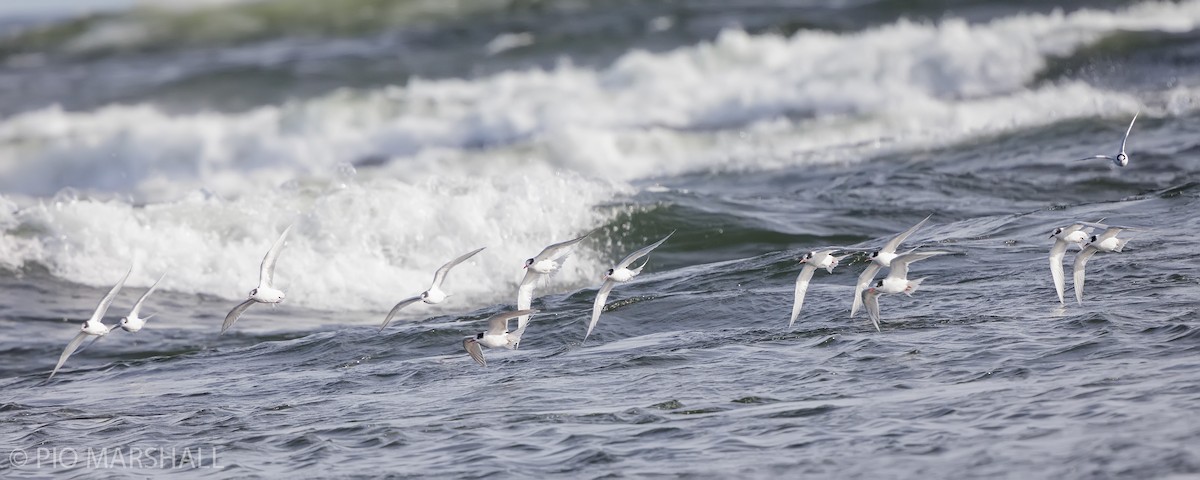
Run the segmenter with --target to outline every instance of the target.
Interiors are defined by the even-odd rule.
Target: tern
[[[438,304],[445,300],[449,295],[443,292],[441,289],[442,284],[445,280],[448,273],[452,268],[480,252],[487,247],[482,247],[460,256],[441,266],[436,272],[431,286],[425,291],[416,296],[402,300],[393,307],[388,314],[382,324],[379,331],[382,332],[392,320],[400,310],[409,305],[418,301],[422,301],[427,304]]]
[[[791,328],[797,319],[802,308],[808,286],[816,270],[823,267],[830,275],[840,261],[850,255],[834,256],[838,252],[847,250],[839,248],[826,249],[811,251],[802,256],[798,263],[805,264],[796,279],[795,290],[795,299],[789,324]]]
[[[1110,226],[1099,235],[1093,235],[1080,253],[1076,255],[1073,266],[1074,288],[1078,305],[1082,303],[1083,291],[1085,280],[1085,266],[1089,259],[1097,252],[1121,252],[1129,240],[1115,238],[1122,231],[1130,228]]]
[[[138,332],[143,328],[147,320],[155,315],[153,314],[144,317],[140,317],[140,310],[146,300],[154,291],[161,280],[166,276],[165,272],[139,299],[132,308],[130,312],[127,316],[121,318],[119,324],[122,329],[129,332]]]
[[[119,281],[100,302],[90,318],[82,324],[80,331],[68,344],[60,356],[57,363],[49,377],[52,378],[65,362],[78,348],[87,337],[92,336],[99,338],[109,333],[115,326],[110,327],[103,324],[102,320],[112,302],[119,292],[132,271],[132,266]]]
[[[630,269],[630,265],[638,259],[649,254],[653,250],[665,242],[676,231],[672,231],[667,236],[655,243],[637,250],[623,259],[614,267],[606,271],[601,277],[604,281],[598,292],[594,302],[591,319],[583,341],[590,335],[597,323],[609,294],[616,284],[627,282],[639,274],[648,262],[649,258],[636,268]]]
[[[1094,228],[1105,228],[1104,225],[1086,222],[1078,222],[1068,226],[1056,228],[1049,237],[1056,240],[1050,251],[1049,259],[1053,282],[1061,304],[1065,304],[1064,297],[1064,275],[1062,263],[1067,247],[1071,244],[1076,244],[1082,249]]]
[[[596,231],[596,229],[577,238],[547,246],[537,255],[526,260],[523,268],[527,271],[518,288],[517,308],[523,310],[531,307],[534,288],[537,280],[543,276],[558,272],[566,258],[570,255],[576,245]],[[524,332],[529,320],[529,316],[520,316],[518,320],[517,332],[518,336]],[[514,347],[519,349],[519,341]]]
[[[258,287],[249,292],[249,298],[232,309],[227,315],[223,323],[220,334],[225,333],[253,303],[262,303],[277,304],[282,302],[285,298],[285,293],[273,287],[273,276],[279,254],[292,227],[289,225],[282,233],[265,255],[260,267],[260,278]]]
[[[871,261],[859,277],[855,289],[851,313],[852,318],[856,315],[858,310],[862,307],[863,295],[863,290],[868,287],[880,269],[885,267],[889,267],[892,261],[899,256],[896,251],[903,242],[929,220],[930,215],[912,227],[898,235],[888,242],[879,250],[871,254]]]
[[[510,333],[508,329],[508,321],[513,318],[521,316],[527,317],[539,311],[535,309],[525,309],[508,312],[503,312],[488,318],[488,330],[463,338],[463,346],[472,359],[482,367],[486,367],[486,361],[483,355],[481,346],[486,346],[490,348],[500,348],[515,349],[520,340],[519,333],[515,331]]]
[[[863,294],[866,308],[877,331],[881,331],[880,326],[880,308],[878,302],[878,297],[883,294],[904,293],[910,297],[925,279],[908,280],[907,277],[909,265],[914,262],[935,256],[951,253],[942,251],[929,251],[927,252],[912,252],[901,255],[890,261],[890,271],[888,275],[877,282]]]
[[[1126,152],[1126,144],[1133,125],[1140,111],[1135,113],[1128,127],[1121,144],[1119,153],[1114,157],[1107,155],[1096,155],[1080,159],[1078,161],[1085,161],[1097,159],[1106,159],[1112,161],[1117,167],[1124,167],[1129,163],[1129,158]]]

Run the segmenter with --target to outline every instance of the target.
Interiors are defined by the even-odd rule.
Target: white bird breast
[[[543,260],[533,264],[530,269],[537,273],[544,274],[553,273],[559,269],[559,263],[553,260]]]
[[[121,327],[130,332],[138,332],[145,325],[145,320],[140,318],[132,317],[126,317],[122,319]]]
[[[285,294],[280,290],[268,287],[261,287],[256,289],[255,295],[250,297],[259,302],[266,303],[281,303],[285,298]]]
[[[1105,252],[1111,252],[1115,250],[1119,244],[1119,240],[1115,237],[1110,237],[1098,243],[1091,244],[1098,250]]]
[[[891,278],[884,278],[882,286],[877,288],[877,291],[882,293],[893,294],[902,292],[907,289],[909,282],[907,279]]]
[[[891,262],[900,255],[894,253],[888,252],[880,252],[871,260],[882,267],[890,267]]]
[[[422,298],[423,301],[428,304],[436,304],[441,302],[445,300],[447,296],[445,293],[440,290],[436,289],[427,290]]]
[[[1089,235],[1085,232],[1081,230],[1077,230],[1065,236],[1064,241],[1071,243],[1080,243],[1084,242],[1088,239]]]
[[[620,269],[615,269],[611,275],[607,275],[607,278],[617,282],[626,282],[632,279],[635,275],[632,271],[626,268],[618,268]]]
[[[109,332],[109,328],[104,325],[100,322],[86,321],[81,329],[84,332],[91,335],[103,335]]]
[[[485,335],[480,339],[476,340],[481,344],[490,348],[497,348],[506,347],[508,344],[508,334],[506,333],[499,335]]]

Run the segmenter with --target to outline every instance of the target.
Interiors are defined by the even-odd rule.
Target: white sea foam
[[[296,226],[278,264],[277,283],[289,293],[288,302],[321,309],[384,309],[403,297],[424,291],[440,264],[481,245],[489,248],[452,272],[445,289],[470,303],[450,302],[446,309],[474,309],[481,302],[512,302],[524,259],[537,253],[546,244],[571,238],[602,223],[592,206],[624,191],[609,184],[539,169],[480,181],[444,178],[410,183],[392,180],[352,181],[305,185],[228,200],[198,193],[179,200],[138,207],[122,200],[60,199],[31,200],[15,214],[12,201],[0,196],[0,256],[8,266],[34,261],[44,264],[54,275],[91,285],[108,285],[136,258],[142,258],[128,283],[132,286],[149,285],[161,272],[168,272],[163,289],[239,298],[256,285],[259,262],[282,228],[293,221]],[[554,280],[557,285],[578,287],[591,282],[602,268],[594,252],[583,248]]]
[[[112,106],[82,113],[47,107],[0,121],[0,208],[0,268],[38,262],[71,281],[104,286],[134,253],[149,254],[146,267],[130,280],[148,284],[159,270],[172,270],[166,288],[236,298],[254,285],[257,262],[281,226],[294,216],[299,226],[280,264],[280,281],[289,286],[289,301],[320,308],[382,308],[406,293],[420,291],[440,262],[478,246],[490,246],[477,263],[456,269],[452,289],[504,302],[518,273],[511,267],[547,244],[606,222],[593,207],[627,194],[636,179],[701,170],[761,169],[816,162],[853,161],[887,152],[936,146],[1082,116],[1124,116],[1135,108],[1160,117],[1193,111],[1197,89],[1177,86],[1160,101],[1151,94],[1109,91],[1078,81],[1030,85],[1052,56],[1069,54],[1117,30],[1192,30],[1200,19],[1200,2],[1141,4],[1120,12],[1078,11],[1070,14],[1020,15],[977,25],[950,19],[934,25],[903,21],[855,33],[800,32],[789,37],[728,31],[711,41],[665,53],[630,52],[606,68],[581,68],[565,62],[553,68],[512,71],[475,79],[412,80],[402,87],[350,91],[239,113],[167,113],[149,105]],[[566,283],[587,284],[601,263],[587,249],[559,278]],[[67,186],[80,189],[93,199],[53,201],[47,197]],[[341,178],[348,164],[369,160],[382,166],[363,169],[353,181]],[[13,214],[14,200],[26,207]]]
[[[4,191],[48,196],[64,186],[129,193],[152,202],[177,197],[181,191],[205,188],[229,195],[303,176],[322,175],[343,163],[378,157],[411,176],[437,171],[443,173],[506,171],[515,163],[539,163],[620,181],[717,167],[752,168],[758,160],[746,159],[730,165],[728,155],[712,154],[736,149],[746,142],[722,132],[786,125],[784,136],[829,147],[918,137],[925,140],[953,141],[1006,129],[1026,128],[1068,117],[1102,114],[1110,106],[1137,107],[1127,94],[1094,89],[1084,92],[1086,106],[1077,104],[1083,84],[1043,85],[1029,91],[1029,84],[1051,56],[1067,54],[1118,30],[1191,30],[1200,19],[1200,2],[1140,4],[1122,12],[1078,11],[1070,14],[1020,15],[975,25],[952,19],[935,25],[904,21],[854,33],[800,32],[789,37],[727,31],[713,41],[660,54],[632,51],[602,70],[564,64],[548,70],[511,71],[476,79],[413,80],[405,86],[360,92],[352,91],[235,114],[167,114],[150,105],[113,106],[83,113],[47,108],[0,121],[0,187]],[[1037,98],[1039,109],[1027,114],[1030,98]],[[780,164],[780,158],[765,158],[766,165]]]

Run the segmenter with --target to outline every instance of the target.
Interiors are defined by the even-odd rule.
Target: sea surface
[[[101,1],[11,4],[0,20],[0,478],[290,477],[505,478],[1195,478],[1200,465],[1200,2],[1043,1],[423,1],[309,0],[135,2]],[[800,319],[788,329],[799,257],[818,246],[877,247],[930,214],[932,219],[904,245],[953,252],[912,265],[910,278],[927,278],[915,294],[882,297],[882,332],[849,309],[862,258],[814,276]],[[534,317],[518,351],[486,350],[487,368],[470,361],[460,341],[485,329],[487,317],[513,308],[525,258],[594,229],[556,275],[537,284]],[[1069,249],[1066,305],[1059,304],[1046,263],[1054,227],[1096,220],[1129,227],[1126,251],[1091,258],[1083,304],[1073,299]],[[61,351],[129,266],[134,270],[105,318],[114,324],[161,274],[167,275],[142,310],[155,315],[140,333],[117,331],[72,356],[52,380],[46,380]],[[262,255],[287,225],[294,225],[275,272],[285,303],[255,306],[224,336],[218,334],[224,315],[256,286]],[[628,253],[675,231],[634,281],[616,286],[594,333],[582,343],[602,272]],[[395,302],[423,291],[441,263],[480,246],[486,250],[449,272],[441,305],[412,304],[381,334],[378,325]],[[1125,169],[1084,156],[1115,153],[1136,112]]]

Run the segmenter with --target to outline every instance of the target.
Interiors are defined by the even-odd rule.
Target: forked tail
[[[917,291],[922,282],[929,277],[924,277],[914,280],[910,280],[904,292],[908,296],[910,296]]]

